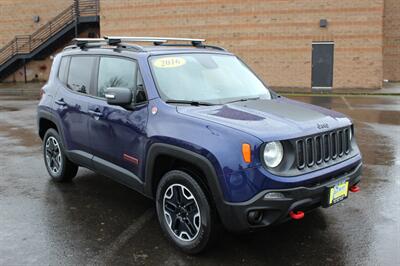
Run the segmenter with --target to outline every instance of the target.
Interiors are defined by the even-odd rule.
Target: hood
[[[291,139],[292,138],[319,133],[346,126],[351,125],[350,119],[340,113],[331,110],[281,97],[276,99],[268,100],[260,99],[215,106],[203,106],[199,107],[187,106],[178,106],[177,111],[182,114],[214,122],[229,127],[237,129],[257,137],[263,141]]]

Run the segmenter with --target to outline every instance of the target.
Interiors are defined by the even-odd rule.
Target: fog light
[[[260,224],[263,218],[263,211],[259,210],[253,210],[248,213],[248,220],[250,224],[255,225]]]
[[[281,199],[286,197],[281,193],[279,192],[267,192],[269,193],[265,194],[264,198],[265,200],[274,199]]]

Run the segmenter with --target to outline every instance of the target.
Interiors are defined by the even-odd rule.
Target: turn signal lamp
[[[251,149],[250,144],[245,143],[243,144],[242,145],[242,152],[243,160],[247,163],[251,163]]]

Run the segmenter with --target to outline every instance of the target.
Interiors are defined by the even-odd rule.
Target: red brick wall
[[[1,47],[13,39],[15,35],[31,34],[41,26],[48,22],[48,21],[74,2],[71,0],[1,0],[0,5],[0,47]],[[40,20],[37,24],[33,20],[33,16],[40,16]]]
[[[206,38],[210,44],[222,45],[242,58],[269,84],[274,87],[295,87],[311,88],[311,41],[335,41],[334,78],[334,88],[378,88],[382,86],[383,72],[383,0],[231,0],[195,0],[147,1],[101,0],[101,35],[108,35],[202,37]],[[319,27],[319,19],[327,19],[329,24],[325,30]]]
[[[393,81],[400,81],[400,0],[385,0],[384,27],[384,78]]]
[[[0,47],[1,47],[9,42],[17,35],[31,34],[74,2],[70,0],[1,0],[0,5]],[[39,80],[47,80],[52,61],[48,58],[42,60],[38,60],[27,63],[26,67],[27,79],[28,81]],[[19,81],[24,81],[25,78],[23,68],[21,68],[5,79],[4,82]],[[39,16],[40,18],[38,23],[34,22],[33,16]]]

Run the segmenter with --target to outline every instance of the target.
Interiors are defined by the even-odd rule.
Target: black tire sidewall
[[[211,210],[209,202],[206,195],[201,187],[196,180],[186,173],[178,170],[174,170],[165,174],[159,183],[156,195],[156,202],[157,214],[160,225],[164,233],[170,241],[183,251],[190,254],[196,254],[204,250],[210,240],[213,223],[213,214]],[[195,198],[200,210],[201,222],[200,231],[194,240],[190,241],[183,241],[177,238],[170,229],[167,223],[166,223],[163,211],[163,199],[166,189],[173,184],[180,184],[188,188]]]
[[[59,135],[57,131],[53,129],[49,129],[46,133],[43,140],[43,156],[45,165],[48,172],[52,179],[56,181],[63,181],[65,173],[66,173],[67,159],[64,153],[64,148]],[[62,163],[61,168],[57,175],[54,175],[47,163],[46,156],[46,145],[47,139],[52,136],[57,140],[60,150],[62,159]]]

